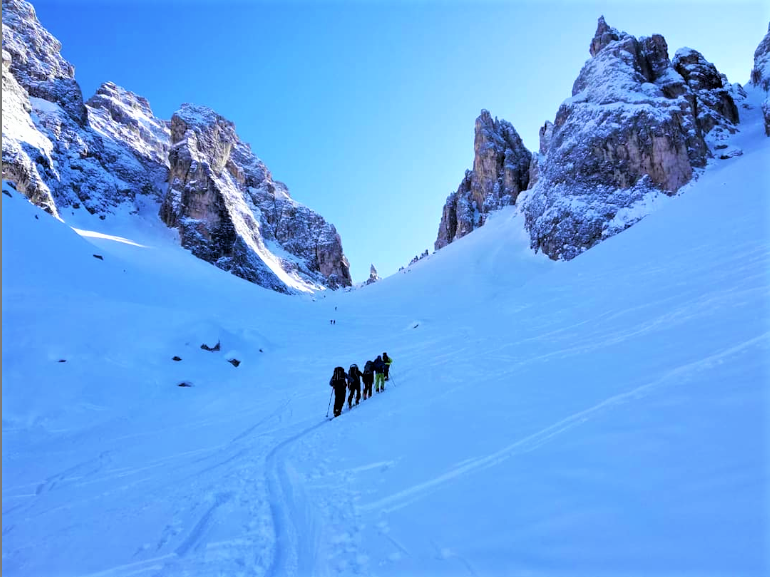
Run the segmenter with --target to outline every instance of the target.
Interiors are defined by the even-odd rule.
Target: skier
[[[384,374],[386,367],[381,356],[379,355],[373,363],[373,369],[375,373],[375,392],[380,392],[385,390],[384,378]]]
[[[364,385],[363,397],[364,401],[372,396],[372,388],[374,377],[372,365],[373,365],[372,361],[367,360],[365,364],[364,371],[362,377]]]
[[[333,375],[329,383],[331,387],[333,387],[335,396],[334,409],[334,417],[340,416],[345,400],[347,388],[347,376],[343,367],[335,367]]]
[[[389,373],[390,365],[392,364],[393,360],[389,357],[388,356],[386,352],[383,352],[382,357],[383,362],[385,363],[384,380],[384,381],[388,381],[389,379]]]
[[[361,383],[360,379],[362,375],[356,364],[352,364],[349,369],[348,376],[348,385],[350,392],[348,399],[348,408],[352,409],[352,401],[355,393],[356,399],[356,405],[358,405],[361,397]]]

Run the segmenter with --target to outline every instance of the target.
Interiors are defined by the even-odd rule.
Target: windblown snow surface
[[[568,263],[532,254],[513,206],[492,215],[487,225],[400,273],[350,293],[287,297],[252,285],[190,256],[161,223],[126,215],[102,221],[77,212],[66,217],[80,232],[38,210],[12,189],[2,196],[2,429],[3,575],[52,577],[377,575],[538,576],[759,576],[768,574],[768,388],[770,372],[770,185],[770,139],[763,137],[756,112],[744,112],[743,132],[732,141],[746,152],[742,157],[714,161],[697,182],[640,222]],[[333,366],[364,362],[385,351],[395,360],[387,390],[335,420],[325,419]],[[220,341],[220,351],[201,350]]]

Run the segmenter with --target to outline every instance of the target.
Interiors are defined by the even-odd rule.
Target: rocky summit
[[[72,65],[61,56],[61,43],[41,25],[31,4],[22,0],[3,0],[2,154],[3,178],[10,181],[35,204],[61,219],[65,209],[84,209],[106,220],[121,205],[134,203],[139,194],[159,204],[159,217],[169,226],[178,229],[183,246],[199,257],[242,278],[279,292],[289,293],[352,286],[348,265],[337,230],[319,215],[291,198],[285,185],[273,180],[269,170],[236,135],[234,124],[204,107],[184,104],[169,122],[155,116],[147,99],[108,81],[102,84],[93,96],[85,102]]]
[[[631,208],[657,194],[672,195],[693,178],[696,170],[705,166],[719,142],[736,131],[740,120],[738,104],[746,97],[741,85],[732,85],[700,52],[687,48],[681,49],[670,59],[667,43],[661,35],[637,38],[612,27],[601,17],[589,48],[589,58],[574,83],[571,97],[562,103],[553,121],[547,121],[540,131],[539,153],[528,152],[510,123],[492,118],[486,110],[477,118],[473,170],[467,171],[457,191],[449,196],[445,205],[435,246],[440,248],[480,226],[489,210],[505,204],[519,204],[533,248],[555,259],[571,259],[604,239],[632,225],[641,216]]]
[[[349,268],[337,230],[319,215],[291,198],[285,185],[273,179],[268,169],[237,136],[234,124],[206,107],[186,104],[172,116],[170,126],[171,136],[169,185],[160,212],[162,220],[169,226],[178,228],[183,245],[197,256],[250,281],[280,292],[289,292],[294,289],[352,286]],[[290,256],[278,257],[270,248],[270,244],[278,245]]]
[[[488,111],[482,110],[481,115],[476,119],[475,130],[473,170],[467,172],[457,191],[448,198],[444,208],[435,247],[439,249],[482,225],[486,214],[501,207],[514,204],[520,193],[528,188],[533,155],[526,148],[517,132],[509,122],[492,118]]]

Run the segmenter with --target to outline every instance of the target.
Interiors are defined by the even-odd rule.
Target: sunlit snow
[[[389,278],[351,292],[320,292],[313,298],[281,295],[246,282],[192,257],[158,221],[156,207],[102,221],[81,211],[65,224],[46,215],[5,184],[2,198],[3,420],[3,574],[14,576],[302,576],[306,575],[753,576],[767,575],[767,394],[770,372],[770,190],[767,179],[770,148],[756,111],[742,111],[742,132],[732,139],[744,156],[714,162],[686,192],[661,204],[640,222],[567,263],[532,254],[514,206],[497,212],[478,230]],[[332,368],[364,363],[385,351],[395,360],[386,391],[332,421],[326,419]]]

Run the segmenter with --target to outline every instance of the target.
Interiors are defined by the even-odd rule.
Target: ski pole
[[[326,416],[328,419],[330,404],[331,404],[331,400],[334,393],[334,390],[332,390],[330,396],[329,403],[327,407],[327,411]]]
[[[389,379],[393,384],[394,388],[396,385],[392,374],[389,370]]]

